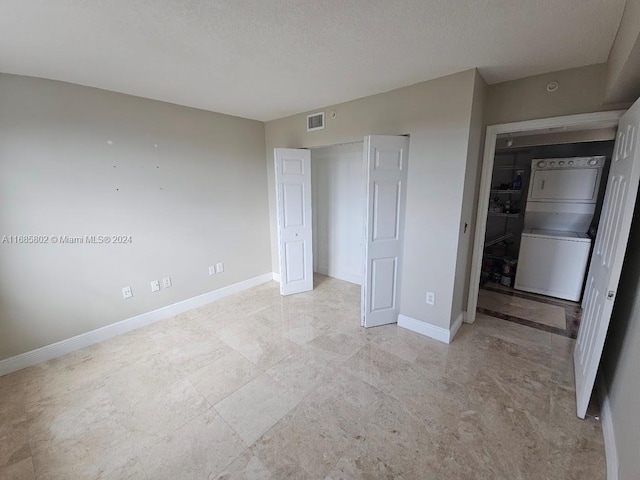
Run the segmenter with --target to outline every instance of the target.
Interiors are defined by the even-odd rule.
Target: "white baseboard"
[[[440,341],[449,344],[453,337],[452,332],[454,330],[448,330],[448,329],[417,320],[413,318],[400,314],[398,317],[398,326],[421,334]]]
[[[604,440],[607,469],[607,480],[619,480],[618,469],[618,465],[617,451],[612,417],[611,412],[611,404],[608,395],[606,384],[601,376],[598,382],[598,389],[601,407],[600,416]]]
[[[273,274],[267,273],[194,297],[99,328],[31,351],[8,358],[0,361],[0,376],[14,372],[100,342],[119,335],[213,302],[230,295],[234,294],[273,280]]]
[[[272,280],[276,282],[280,283],[281,277],[280,273],[272,272],[271,277],[272,275]]]
[[[449,343],[451,342],[464,322],[466,317],[466,312],[462,310],[452,325],[450,331]]]

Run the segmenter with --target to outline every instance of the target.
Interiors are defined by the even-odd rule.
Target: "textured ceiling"
[[[259,120],[272,119],[389,90],[476,67],[489,83],[606,61],[624,8],[624,0],[179,0],[0,0],[0,71],[66,81]]]

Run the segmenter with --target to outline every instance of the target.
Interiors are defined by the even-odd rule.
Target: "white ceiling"
[[[606,61],[624,8],[624,0],[183,0],[1,0],[0,5],[0,71],[66,81],[259,120],[268,120],[389,90],[476,67],[489,83]]]

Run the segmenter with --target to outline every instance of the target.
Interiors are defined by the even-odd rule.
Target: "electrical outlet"
[[[426,295],[426,303],[430,305],[435,305],[435,293],[433,292],[427,292]]]
[[[172,286],[171,279],[171,277],[164,277],[163,280],[163,286],[164,288],[168,288]]]
[[[156,280],[151,282],[151,290],[152,292],[156,292],[160,290],[160,284],[158,280]]]
[[[210,276],[215,275],[216,271],[216,269],[214,265],[211,266],[210,265],[208,271]]]
[[[131,287],[129,286],[122,288],[123,298],[126,299],[130,298],[133,296]]]
[[[222,263],[217,263],[215,266],[215,272],[218,273],[223,273],[224,271],[224,264]]]

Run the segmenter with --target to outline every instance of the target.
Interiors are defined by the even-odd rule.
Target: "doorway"
[[[487,127],[475,238],[469,291],[467,319],[470,323],[475,320],[484,243],[487,225],[485,214],[490,204],[492,169],[499,134],[541,134],[562,131],[570,132],[591,129],[616,127],[615,145],[606,187],[602,212],[598,227],[601,232],[594,247],[587,274],[584,298],[581,304],[584,310],[573,354],[576,389],[577,417],[584,418],[592,394],[617,291],[640,182],[640,147],[637,142],[640,129],[640,101],[636,101],[627,112],[603,112],[512,123]]]
[[[498,136],[491,182],[491,200],[487,215],[477,312],[530,327],[576,339],[582,312],[580,303],[584,289],[586,272],[596,236],[606,182],[614,146],[615,128],[576,131],[566,134],[519,135],[504,134]]]
[[[365,180],[365,174],[363,162],[363,154],[364,142],[351,143],[311,149],[311,164],[313,235],[313,260],[314,272],[356,284],[361,286],[364,269]]]
[[[332,275],[361,285],[361,323],[365,328],[397,322],[399,313],[399,295],[402,272],[402,257],[408,162],[409,136],[369,135],[362,142],[314,149],[315,153],[307,149],[275,149],[276,208],[278,223],[278,246],[281,275],[281,295],[305,292],[313,289],[313,270]]]

